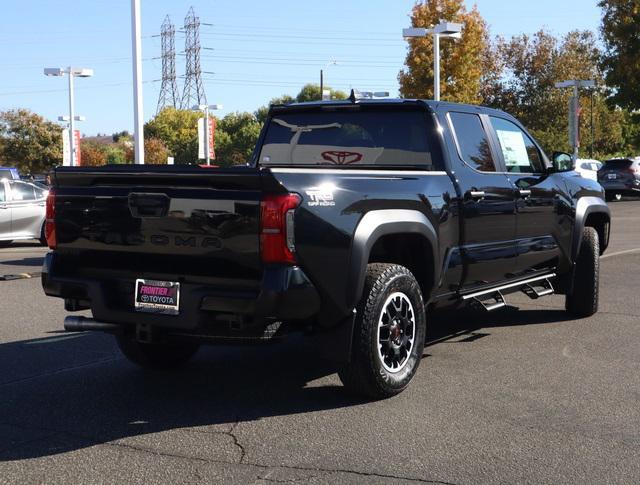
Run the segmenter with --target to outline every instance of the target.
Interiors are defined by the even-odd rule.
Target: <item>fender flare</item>
[[[604,200],[598,197],[588,196],[579,198],[576,205],[574,229],[572,243],[572,262],[575,262],[582,240],[582,236],[586,221],[590,214],[598,213],[605,214],[610,222],[611,220],[611,215],[609,207]]]
[[[383,236],[394,234],[420,234],[428,240],[432,249],[432,254],[434,277],[434,285],[440,280],[440,266],[438,262],[438,239],[436,231],[432,224],[422,212],[416,210],[398,209],[389,209],[387,210],[376,210],[368,212],[363,216],[356,228],[353,240],[349,269],[349,283],[347,291],[347,308],[355,307],[363,292],[367,265],[372,247]]]

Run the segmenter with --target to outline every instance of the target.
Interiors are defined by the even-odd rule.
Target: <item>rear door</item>
[[[513,188],[506,175],[501,168],[495,146],[490,139],[486,118],[481,112],[456,112],[448,112],[447,117],[453,138],[453,148],[451,152],[453,168],[461,189],[463,216],[462,244],[458,252],[451,255],[448,265],[450,272],[459,261],[463,264],[462,287],[469,288],[497,283],[511,277],[515,269],[516,248],[515,243],[516,224],[515,203]]]
[[[38,189],[31,184],[19,181],[10,181],[9,183],[11,190],[11,199],[9,203],[11,214],[11,231],[14,237],[40,237],[41,228],[44,221],[45,209],[45,201],[42,195],[42,191]]]
[[[5,182],[0,180],[0,239],[9,239],[11,236],[11,211],[8,204],[7,199],[8,194],[7,185]]]
[[[535,270],[552,269],[559,265],[560,247],[559,241],[570,237],[570,233],[563,230],[558,220],[560,216],[557,212],[557,199],[564,192],[556,185],[561,179],[557,176],[549,175],[541,150],[527,133],[511,120],[491,115],[489,119],[496,138],[502,160],[514,189],[517,211],[516,237],[517,241],[517,273],[521,274]]]

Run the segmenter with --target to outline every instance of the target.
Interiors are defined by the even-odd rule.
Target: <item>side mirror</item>
[[[572,155],[564,152],[554,152],[552,156],[553,172],[564,172],[571,171],[575,169],[575,164]]]

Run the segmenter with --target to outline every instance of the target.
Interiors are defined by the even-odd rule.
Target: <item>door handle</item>
[[[0,205],[0,209],[8,209],[8,206],[6,205]]]
[[[526,198],[530,197],[532,193],[531,190],[527,189],[521,189],[520,188],[519,193],[522,198]]]
[[[478,200],[484,198],[486,195],[485,191],[470,190],[466,192],[467,197],[472,199],[474,200]]]

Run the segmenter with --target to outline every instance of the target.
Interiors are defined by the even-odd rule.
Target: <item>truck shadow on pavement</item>
[[[27,266],[42,267],[44,259],[43,257],[28,257],[28,258],[0,261],[0,265],[21,266]]]
[[[344,392],[335,373],[336,366],[320,359],[311,339],[295,336],[282,343],[248,347],[203,347],[193,361],[180,370],[160,373],[140,370],[122,358],[111,336],[99,334],[55,334],[51,337],[0,344],[0,461],[19,460],[55,455],[100,444],[163,431],[198,428],[201,432],[230,433],[236,423],[255,421],[265,418],[364,405],[366,401],[350,396]],[[428,336],[428,345],[456,334],[499,326],[542,324],[566,319],[564,312],[553,310],[524,310],[516,313],[506,310],[505,315],[459,312],[434,317]]]

